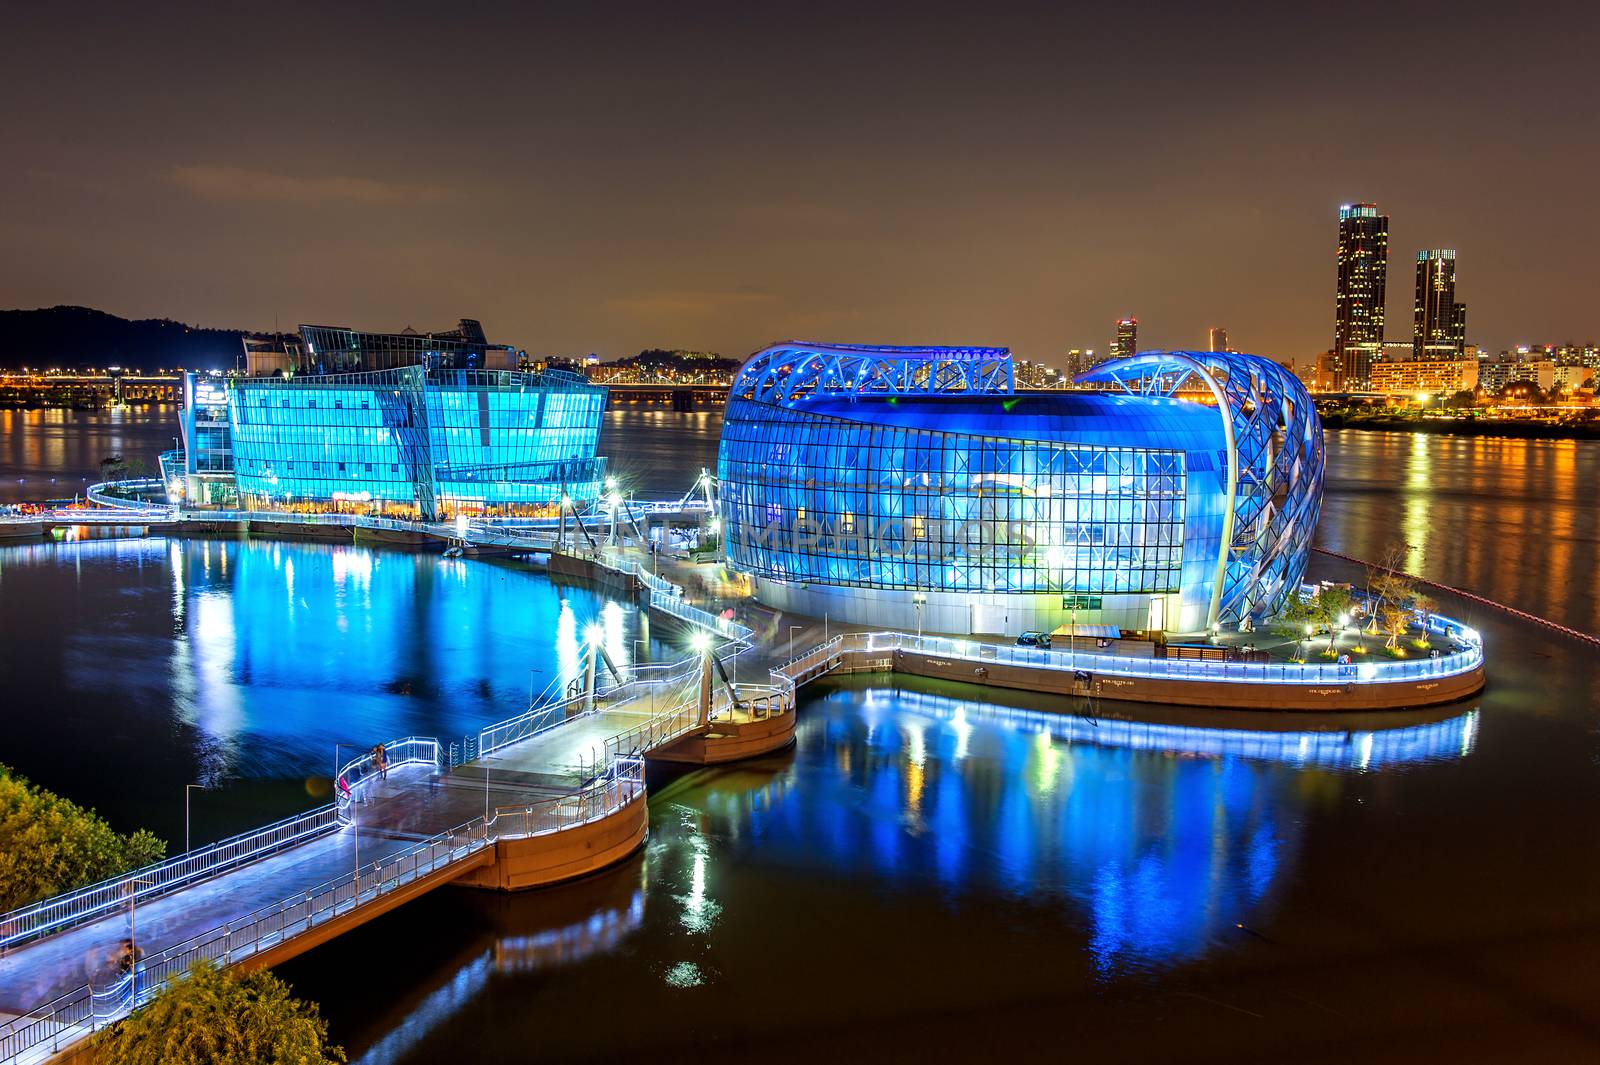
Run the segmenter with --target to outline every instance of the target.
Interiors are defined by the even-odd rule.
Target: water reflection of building
[[[178,714],[196,729],[205,773],[220,776],[292,776],[325,771],[332,743],[356,735],[376,741],[415,731],[447,738],[471,733],[527,703],[531,660],[539,664],[535,685],[557,691],[581,674],[581,633],[591,621],[600,625],[615,661],[624,669],[634,656],[637,615],[584,589],[557,589],[538,573],[508,570],[491,579],[471,579],[465,564],[428,555],[374,552],[358,546],[249,541],[168,543],[175,631],[166,665]],[[335,713],[322,694],[339,692]]]
[[[1006,723],[1031,732],[1043,732],[1072,744],[1087,743],[1107,747],[1165,752],[1202,757],[1241,757],[1290,765],[1365,770],[1391,765],[1451,760],[1472,753],[1479,728],[1476,708],[1448,719],[1380,729],[1338,729],[1304,730],[1215,727],[1044,712],[906,690],[896,692],[896,700],[912,711],[949,720],[970,716]]]
[[[1270,734],[1078,719],[1026,711],[993,711],[984,704],[925,692],[841,689],[812,704],[800,724],[800,761],[780,801],[750,805],[744,814],[766,860],[782,864],[787,852],[822,852],[831,865],[910,885],[935,883],[966,897],[987,889],[1043,906],[1062,896],[1085,913],[1091,961],[1103,972],[1198,958],[1237,923],[1254,921],[1297,849],[1307,795],[1300,774],[1463,755],[1474,746],[1476,714],[1387,733]]]

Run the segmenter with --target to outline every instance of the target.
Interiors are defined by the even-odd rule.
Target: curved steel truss
[[[1228,448],[1228,483],[1232,506],[1224,527],[1216,590],[1210,608],[1211,623],[1256,619],[1276,612],[1303,579],[1309,549],[1320,512],[1324,475],[1323,431],[1310,397],[1297,377],[1277,363],[1259,356],[1228,352],[1148,352],[1102,364],[1077,377],[1078,382],[1113,382],[1132,394],[1170,397],[1182,391],[1203,389],[1211,394],[1222,413]]]
[[[743,365],[732,387],[733,396],[786,407],[812,396],[874,396],[1009,393],[1014,391],[1011,353],[1006,348],[947,348],[813,344],[791,341],[760,350]]]

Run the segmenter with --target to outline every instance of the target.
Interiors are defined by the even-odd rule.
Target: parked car
[[[1045,632],[1027,631],[1018,636],[1016,642],[1017,646],[1047,649],[1051,648],[1051,634]]]

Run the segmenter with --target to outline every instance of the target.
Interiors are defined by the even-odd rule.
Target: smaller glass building
[[[604,477],[604,460],[595,456],[606,392],[574,374],[428,368],[417,365],[382,371],[273,378],[235,378],[228,381],[228,414],[233,468],[241,505],[254,510],[333,510],[437,521],[463,514],[496,517],[554,515],[563,496],[580,506],[598,498]]]
[[[457,329],[431,333],[379,333],[304,324],[297,333],[245,337],[246,370],[244,375],[188,374],[184,385],[183,491],[168,490],[196,505],[235,505],[262,511],[338,511],[432,521],[467,515],[490,517],[553,517],[564,498],[580,508],[599,498],[605,462],[595,454],[608,391],[575,374],[554,370],[538,373],[517,372],[518,352],[508,345],[488,343],[479,321],[461,318]]]

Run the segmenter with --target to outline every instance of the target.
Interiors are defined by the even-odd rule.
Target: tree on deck
[[[1410,610],[1390,602],[1380,609],[1384,631],[1390,636],[1384,645],[1393,652],[1399,648],[1399,641],[1409,629],[1412,616]]]
[[[265,969],[239,976],[204,960],[196,963],[189,973],[165,984],[145,1007],[95,1037],[94,1049],[98,1065],[319,1065],[347,1061],[341,1048],[327,1044],[327,1026],[315,1005],[291,997],[289,986]]]
[[[0,913],[23,906],[44,898],[159,861],[165,854],[165,842],[147,830],[121,835],[97,814],[32,784],[0,764]]]

